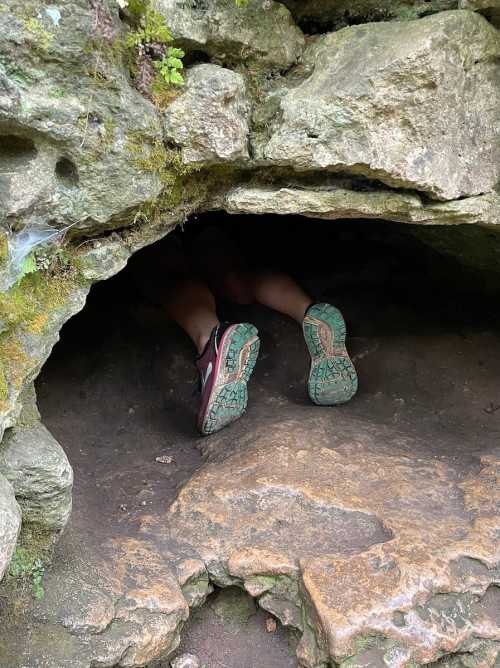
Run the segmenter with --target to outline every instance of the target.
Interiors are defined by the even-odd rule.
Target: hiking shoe
[[[206,435],[216,432],[239,418],[245,411],[248,399],[247,383],[253,371],[258,354],[260,343],[257,330],[253,325],[246,323],[232,325],[224,324],[215,327],[205,349],[196,362],[200,374],[201,388],[201,405],[198,417],[198,428],[201,434]]]
[[[308,382],[308,391],[311,401],[318,405],[335,405],[345,403],[353,397],[357,390],[358,384],[356,371],[345,347],[346,325],[342,315],[338,309],[328,303],[318,303],[310,306],[305,314],[303,322],[303,331],[305,340],[311,356],[311,364]]]

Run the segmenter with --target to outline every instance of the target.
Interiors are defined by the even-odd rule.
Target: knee
[[[285,274],[280,272],[266,271],[261,271],[256,273],[253,280],[254,292],[255,299],[261,303],[265,303],[276,294],[284,291],[290,285],[290,278]]]
[[[241,272],[231,271],[226,274],[223,281],[223,293],[229,300],[242,305],[249,305],[255,301],[254,290],[252,281],[246,273]]]

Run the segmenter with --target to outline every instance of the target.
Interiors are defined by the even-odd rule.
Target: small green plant
[[[67,253],[64,248],[60,247],[55,248],[53,243],[50,245],[42,245],[25,257],[21,264],[19,273],[16,282],[18,283],[27,275],[39,271],[65,273],[69,268],[70,264],[70,260]]]
[[[25,276],[36,271],[37,271],[37,265],[35,255],[33,252],[24,258],[21,264],[20,271],[17,280],[20,281]]]
[[[30,551],[23,547],[17,547],[13,557],[9,566],[9,575],[14,578],[24,578],[30,581],[33,595],[37,600],[41,600],[44,595],[44,590],[42,584],[45,569],[42,561],[39,557],[34,557]]]
[[[155,61],[154,65],[160,75],[166,83],[170,83],[176,85],[181,85],[185,82],[180,71],[183,69],[183,63],[181,59],[185,54],[183,50],[175,47],[169,47],[166,53],[160,61]]]
[[[136,87],[160,108],[164,108],[171,101],[172,97],[170,90],[172,86],[180,86],[185,82],[182,75],[184,51],[167,45],[174,40],[163,16],[146,2],[142,0],[136,0],[132,2],[128,2],[126,6],[136,27],[127,34],[125,44],[132,55],[130,71]]]
[[[35,45],[41,50],[45,52],[49,50],[53,40],[53,35],[46,30],[38,19],[33,17],[25,19],[24,24],[25,29],[30,35]]]
[[[131,47],[138,46],[142,44],[151,44],[153,43],[166,44],[172,41],[172,36],[163,17],[160,13],[148,6],[145,10],[140,19],[139,25],[137,29],[128,33],[125,43],[127,47]]]

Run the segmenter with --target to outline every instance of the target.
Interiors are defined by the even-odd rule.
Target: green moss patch
[[[74,285],[74,280],[61,276],[50,277],[41,272],[34,272],[27,275],[7,292],[0,295],[0,317],[6,324],[9,329],[19,325],[27,331],[38,333],[43,331],[47,322],[50,311],[63,307]]]
[[[41,22],[36,18],[31,17],[26,19],[23,21],[24,27],[35,47],[44,52],[47,52],[52,44],[53,40],[53,35],[45,29]]]
[[[146,221],[154,224],[160,221],[164,214],[172,211],[186,199],[186,188],[189,176],[201,168],[197,166],[187,166],[183,164],[180,153],[172,149],[166,148],[162,141],[158,139],[152,143],[146,143],[139,133],[130,136],[127,147],[135,164],[140,171],[156,174],[163,188],[158,198],[144,204],[136,215],[136,221]]]
[[[18,578],[22,578],[30,582],[32,591],[35,598],[39,600],[43,598],[44,594],[42,583],[44,572],[44,566],[42,560],[28,549],[18,546],[10,563],[8,572],[10,577]]]

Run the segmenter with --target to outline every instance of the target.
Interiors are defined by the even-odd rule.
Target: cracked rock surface
[[[398,655],[401,666],[403,658],[424,665],[440,658],[441,654],[468,651],[488,635],[493,642],[499,627],[500,589],[494,585],[500,573],[494,568],[498,561],[497,512],[500,503],[498,453],[486,456],[466,475],[449,463],[415,457],[427,447],[399,431],[323,414],[264,426],[239,439],[234,453],[204,468],[184,488],[170,510],[173,535],[197,548],[215,582],[239,582],[285,623],[304,629],[303,607],[317,643],[315,647],[306,633],[298,652],[305,665],[317,666],[321,659],[333,659],[339,663],[358,653],[368,637],[385,639],[368,650],[381,666],[385,656]],[[281,580],[291,580],[286,588]]]

